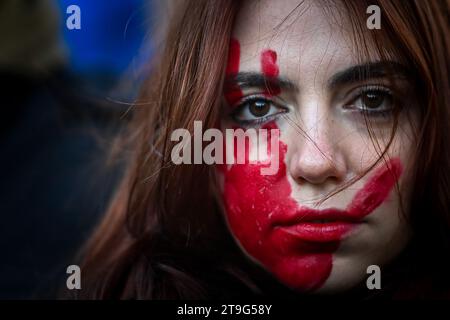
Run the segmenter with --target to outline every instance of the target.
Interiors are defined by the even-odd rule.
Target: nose
[[[316,134],[312,135],[306,132],[306,136],[299,137],[295,143],[294,150],[289,165],[290,174],[294,180],[301,184],[305,183],[309,183],[317,185],[329,182],[337,183],[344,180],[346,172],[346,165],[344,156],[337,143],[334,142],[334,137],[326,127],[326,125],[320,125],[314,130]]]

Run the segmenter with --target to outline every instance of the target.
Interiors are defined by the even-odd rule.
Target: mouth
[[[281,217],[279,221],[273,224],[274,229],[301,240],[309,242],[323,243],[340,241],[344,235],[357,226],[361,225],[365,221],[356,218],[344,211],[335,209],[315,210],[307,208],[303,208],[297,211],[293,216]]]
[[[387,199],[392,189],[398,180],[403,170],[400,160],[396,158],[390,160],[388,164],[376,170],[372,176],[356,194],[345,210],[341,210],[332,208],[321,210],[317,210],[305,207],[301,207],[293,213],[287,213],[275,218],[278,220],[272,224],[273,229],[278,229],[284,233],[301,240],[306,241],[319,243],[336,242],[340,240],[352,229],[366,222],[365,217],[371,213]]]

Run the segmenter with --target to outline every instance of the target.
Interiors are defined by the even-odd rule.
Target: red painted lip
[[[341,210],[333,208],[318,210],[302,207],[294,212],[286,212],[274,218],[272,225],[275,229],[280,229],[286,233],[299,239],[312,242],[335,242],[340,240],[342,236],[352,228],[364,222],[364,218],[376,209],[388,196],[391,190],[402,173],[402,167],[399,159],[392,159],[389,164],[377,170],[369,181],[356,194],[345,210]]]
[[[280,217],[280,219],[273,223],[274,228],[302,240],[312,242],[321,242],[323,243],[340,241],[344,235],[356,226],[364,222],[345,211],[334,209],[317,210],[306,208],[298,210],[293,216]]]

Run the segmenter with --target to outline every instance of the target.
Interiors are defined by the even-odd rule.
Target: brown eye
[[[270,110],[270,103],[266,101],[256,100],[255,101],[249,102],[249,112],[255,117],[262,117],[268,114]]]
[[[380,90],[376,91],[377,90],[370,90],[372,91],[367,91],[361,94],[361,101],[363,105],[366,109],[379,109],[384,103],[389,102],[390,96],[388,93]]]
[[[262,97],[249,97],[243,102],[239,105],[231,115],[232,119],[238,123],[248,125],[258,124],[259,125],[265,122],[275,118],[282,113],[286,113],[288,109],[272,101]]]
[[[360,112],[367,113],[372,116],[389,116],[394,109],[394,96],[392,92],[389,88],[383,87],[374,86],[361,89],[356,97],[348,106],[355,110]]]

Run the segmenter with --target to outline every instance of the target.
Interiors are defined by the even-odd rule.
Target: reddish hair
[[[126,171],[106,214],[83,252],[83,283],[82,298],[147,298],[151,299],[229,297],[234,295],[244,288],[246,293],[271,294],[282,292],[292,294],[247,260],[231,239],[218,206],[211,168],[205,165],[176,166],[171,163],[170,151],[174,144],[170,141],[170,133],[177,128],[188,128],[192,133],[194,120],[201,120],[204,128],[212,128],[219,117],[226,58],[234,20],[239,8],[236,0],[187,0],[179,3],[170,21],[163,47],[153,61],[153,71],[144,86],[141,101],[133,110],[133,119],[123,134],[131,151]],[[380,5],[383,15],[383,28],[370,33],[369,41],[382,52],[389,50],[412,68],[420,86],[417,91],[421,107],[416,149],[413,196],[410,215],[414,234],[410,249],[405,250],[403,267],[411,265],[411,274],[433,294],[439,291],[432,281],[448,279],[443,270],[436,273],[441,278],[435,279],[428,278],[429,266],[419,261],[429,261],[449,268],[450,236],[449,190],[450,172],[449,139],[450,125],[449,104],[449,1],[402,1],[372,0],[368,1],[343,1],[356,33],[361,36],[366,22],[366,7],[372,4]],[[393,281],[394,290],[388,294],[414,293],[401,280]],[[448,282],[442,281],[447,291],[450,287]]]

